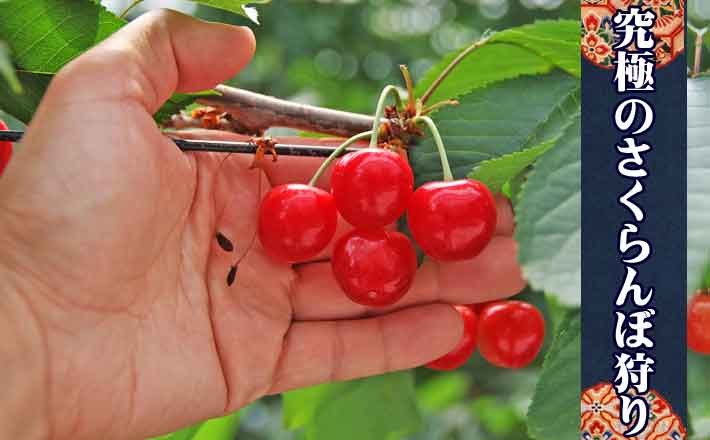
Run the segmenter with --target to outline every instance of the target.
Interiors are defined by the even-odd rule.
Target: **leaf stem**
[[[430,117],[426,116],[420,116],[415,118],[415,122],[422,121],[427,125],[433,137],[439,153],[441,161],[443,173],[444,181],[450,181],[454,180],[443,141],[436,125]]]
[[[420,98],[421,103],[425,105],[427,101],[433,94],[440,85],[448,76],[455,67],[467,56],[488,41],[489,37],[484,37],[469,46],[456,56],[439,75]]]
[[[390,95],[396,96],[396,100],[400,100],[399,93],[396,87],[388,84],[381,92],[377,105],[372,127],[369,148],[376,148],[378,139],[379,129],[384,113],[384,109],[387,97]]]
[[[309,186],[314,186],[322,175],[337,157],[339,157],[344,150],[351,145],[357,141],[366,139],[371,136],[372,131],[367,131],[355,135],[351,137],[345,141],[333,151],[329,157],[324,161],[313,176],[308,183]]]
[[[129,12],[144,0],[134,0],[132,3],[127,6],[119,16],[119,18],[125,19]]]

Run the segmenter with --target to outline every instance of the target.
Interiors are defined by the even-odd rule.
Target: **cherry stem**
[[[475,42],[465,49],[457,56],[453,59],[428,88],[425,93],[421,96],[420,100],[422,104],[426,104],[427,101],[441,84],[448,76],[451,72],[464,58],[487,42],[489,38],[488,37],[484,37]]]
[[[341,155],[344,150],[357,141],[366,139],[371,136],[372,131],[367,131],[355,135],[351,137],[345,141],[333,151],[329,157],[324,161],[310,180],[308,184],[310,186],[314,186],[322,175],[333,162]]]
[[[408,94],[408,99],[407,110],[414,112],[416,111],[416,101],[415,99],[413,82],[407,66],[403,64],[399,66],[405,82]]]
[[[441,161],[444,181],[450,181],[454,180],[443,141],[436,125],[432,119],[427,116],[420,116],[415,118],[415,122],[422,121],[427,125],[433,137],[439,153]]]
[[[376,148],[378,139],[379,129],[384,113],[385,104],[389,94],[395,96],[397,101],[401,100],[399,93],[396,87],[388,84],[382,91],[378,101],[374,118],[369,147],[372,148]]]

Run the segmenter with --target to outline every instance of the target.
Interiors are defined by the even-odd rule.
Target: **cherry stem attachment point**
[[[433,137],[439,153],[441,161],[443,173],[443,181],[450,181],[454,180],[443,141],[436,125],[432,119],[427,116],[420,116],[414,119],[415,122],[423,121],[427,125]]]
[[[310,186],[314,186],[322,175],[327,169],[343,152],[347,148],[354,143],[360,140],[366,139],[370,137],[373,131],[367,131],[355,135],[345,141],[333,151],[329,157],[324,161],[310,180],[308,184]]]
[[[378,139],[379,129],[383,117],[386,100],[389,94],[395,96],[397,101],[402,100],[396,87],[388,84],[382,91],[378,101],[374,118],[369,147],[372,148],[376,148]]]

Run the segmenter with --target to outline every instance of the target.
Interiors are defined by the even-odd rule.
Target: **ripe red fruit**
[[[13,148],[12,143],[4,141],[0,143],[0,177],[3,173],[12,156]],[[6,131],[9,129],[7,125],[0,119],[0,131]]]
[[[520,301],[498,301],[490,304],[484,308],[479,318],[478,336],[480,353],[490,363],[503,368],[522,368],[530,364],[538,354],[542,346],[545,333],[545,322],[542,313],[533,305]]]
[[[288,184],[275,187],[267,193],[260,205],[258,228],[258,235],[261,243],[268,254],[277,259],[288,262],[296,262],[306,260],[315,256],[328,245],[334,236],[337,224],[337,211],[332,195],[325,191],[311,186],[300,184]]]
[[[425,184],[416,190],[411,198],[407,213],[409,226],[415,240],[426,254],[440,261],[448,261],[470,259],[479,254],[489,243],[495,230],[497,213],[494,197],[486,186],[480,182],[469,179],[451,181],[433,182]]]
[[[357,228],[368,229],[381,228],[396,221],[405,211],[413,190],[413,173],[407,161],[396,153],[382,149],[366,149],[346,155],[333,168],[331,179],[332,193],[336,201],[338,210],[345,220]]]
[[[331,261],[334,274],[339,284],[348,297],[356,303],[368,306],[381,307],[393,304],[405,294],[412,284],[417,267],[417,259],[415,250],[407,237],[399,232],[380,230],[366,230],[354,229],[336,242]]]
[[[464,365],[476,349],[477,341],[477,331],[478,319],[475,312],[469,306],[458,305],[454,308],[459,312],[464,324],[464,332],[461,340],[457,346],[451,351],[445,355],[427,364],[428,368],[436,370],[454,370]]]
[[[710,354],[710,294],[699,292],[694,295],[691,300],[688,307],[687,335],[688,339],[688,346],[694,351],[703,354]]]

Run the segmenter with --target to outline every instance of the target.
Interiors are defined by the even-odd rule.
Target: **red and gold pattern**
[[[585,391],[582,396],[581,407],[581,438],[591,440],[685,440],[686,432],[681,420],[673,411],[669,403],[653,390],[645,395],[651,409],[648,427],[641,435],[631,438],[624,437],[623,433],[629,428],[621,423],[620,410],[620,401],[612,384],[602,383]]]
[[[653,10],[657,16],[657,21],[653,32],[658,42],[655,49],[657,64],[661,67],[671,62],[684,51],[685,0],[581,0],[582,14],[581,39],[581,48],[583,56],[591,62],[601,67],[609,69],[613,68],[615,55],[612,49],[614,35],[611,24],[611,18],[618,9],[627,10],[631,5]]]

